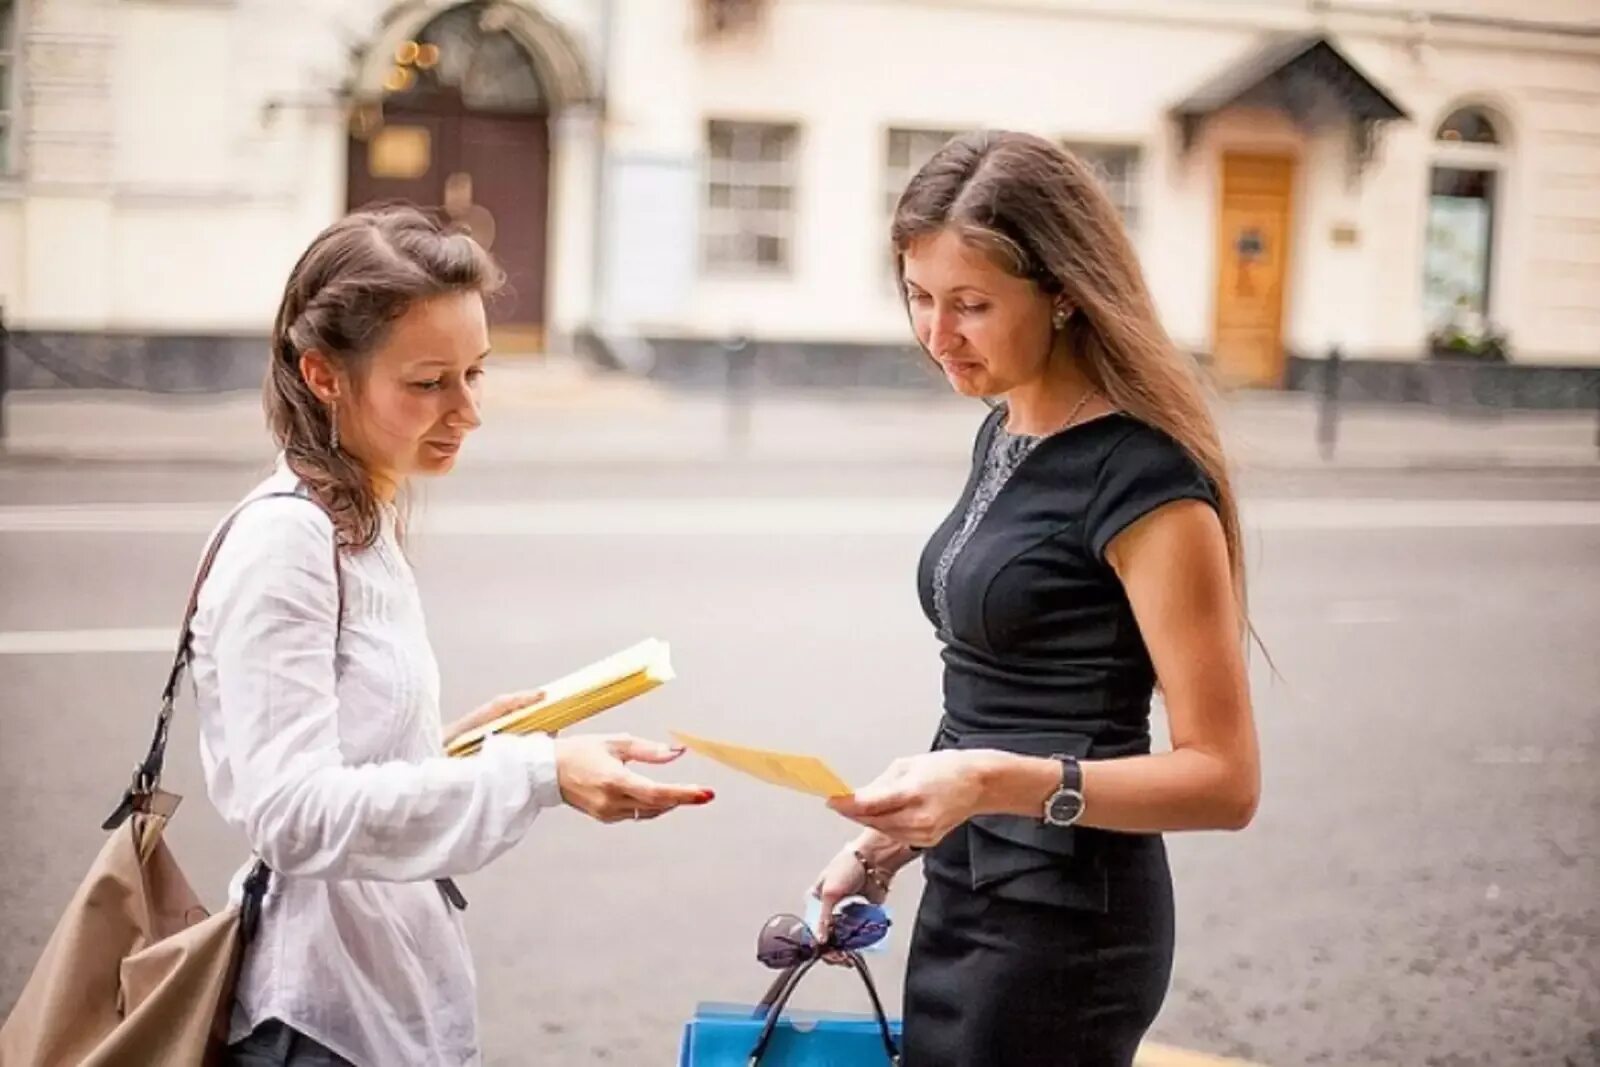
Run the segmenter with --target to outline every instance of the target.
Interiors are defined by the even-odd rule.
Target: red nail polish
[[[715,798],[715,793],[710,790],[704,790],[697,799],[697,802],[702,804],[712,802]]]

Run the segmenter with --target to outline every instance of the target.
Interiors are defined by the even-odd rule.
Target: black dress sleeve
[[[1097,476],[1094,494],[1089,505],[1084,533],[1094,558],[1103,562],[1108,544],[1121,532],[1142,517],[1168,503],[1186,499],[1201,500],[1216,508],[1219,502],[1215,488],[1200,466],[1177,442],[1159,430],[1140,424],[1120,439],[1107,452]]]

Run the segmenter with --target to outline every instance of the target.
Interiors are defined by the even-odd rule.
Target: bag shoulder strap
[[[101,826],[108,831],[118,828],[134,811],[142,809],[159,785],[176,698],[182,679],[192,660],[193,625],[201,589],[215,562],[225,538],[244,509],[259,501],[286,497],[303,499],[322,509],[333,522],[332,512],[303,486],[297,490],[265,493],[245,500],[226,517],[211,540],[198,569],[189,595],[181,627],[178,645],[162,696],[153,737],[145,757],[135,768],[131,782],[121,801]],[[336,531],[334,540],[333,571],[337,595],[336,634],[342,627],[344,611],[344,578],[339,557],[339,545]]]

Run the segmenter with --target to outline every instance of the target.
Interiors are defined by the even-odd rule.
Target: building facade
[[[1509,358],[1486,366],[1509,401],[1581,403],[1600,369],[1600,5],[1584,0],[410,0],[0,0],[0,299],[22,355],[12,373],[22,382],[216,389],[253,382],[281,283],[308,238],[346,208],[395,197],[437,206],[492,244],[512,282],[493,310],[498,347],[515,351],[579,348],[670,379],[714,376],[729,338],[751,338],[768,376],[796,382],[892,382],[918,376],[885,242],[889,212],[906,179],[952,133],[980,127],[1025,129],[1061,141],[1095,164],[1130,227],[1168,331],[1234,384],[1308,386],[1333,347],[1376,394],[1404,396],[1435,349]]]

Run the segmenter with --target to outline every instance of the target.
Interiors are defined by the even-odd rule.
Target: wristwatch
[[[1082,789],[1082,770],[1078,759],[1073,755],[1057,754],[1052,757],[1062,763],[1062,784],[1047,800],[1044,807],[1043,820],[1048,826],[1069,827],[1075,824],[1083,814],[1084,800]]]

